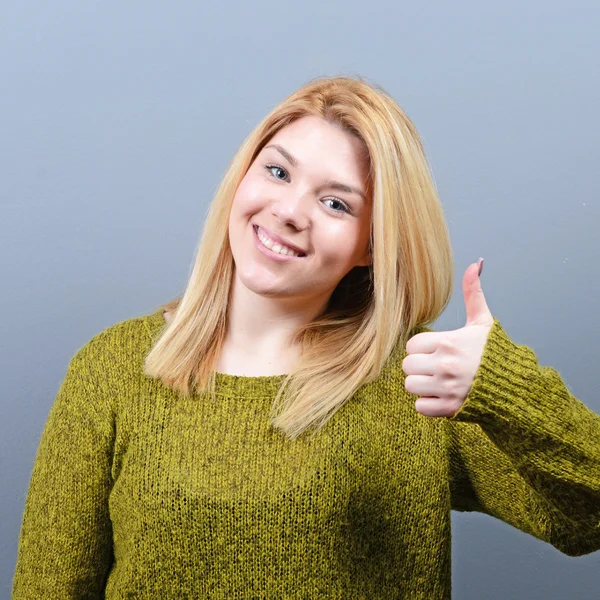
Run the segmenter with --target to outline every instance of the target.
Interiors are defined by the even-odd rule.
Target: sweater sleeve
[[[112,561],[112,532],[108,506],[108,497],[111,486],[111,470],[113,439],[113,419],[103,392],[101,370],[97,360],[97,343],[93,339],[73,356],[49,414],[38,448],[29,486],[21,528],[16,569],[13,581],[13,600],[38,599],[94,599],[103,597],[104,584]]]
[[[500,519],[521,530],[549,543],[563,553],[573,557],[588,554],[600,549],[600,417],[570,393],[557,371],[549,367],[540,366],[531,348],[513,343],[495,318],[472,387],[461,409],[452,417],[445,419],[450,460],[452,508],[459,511],[480,511]]]

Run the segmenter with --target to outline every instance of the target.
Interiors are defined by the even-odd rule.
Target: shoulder
[[[114,323],[96,333],[72,353],[51,411],[52,423],[61,422],[65,419],[91,419],[99,427],[106,427],[107,432],[110,428],[109,424],[127,399],[134,396],[140,388],[141,379],[144,375],[144,357],[152,342],[150,333],[153,315],[143,315]]]
[[[143,364],[145,356],[152,346],[154,334],[159,330],[164,320],[161,310],[152,313],[125,319],[112,324],[96,333],[74,352],[69,362],[69,371],[76,371],[90,379],[100,387],[113,387],[116,380],[122,383],[125,378],[138,377],[143,373]]]
[[[107,354],[115,357],[141,348],[150,342],[153,331],[159,323],[157,317],[163,317],[158,312],[134,317],[119,321],[106,327],[95,334],[82,346],[77,351],[75,356],[82,355],[92,356],[98,354]]]

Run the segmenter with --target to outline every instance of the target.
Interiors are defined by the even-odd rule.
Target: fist
[[[427,417],[450,417],[455,415],[461,408],[470,390],[480,364],[486,342],[495,320],[488,308],[481,286],[479,265],[484,261],[481,259],[468,267],[464,274],[462,284],[466,310],[466,325],[460,329],[444,332],[426,332],[418,334],[409,339],[406,346],[407,355],[402,363],[402,368],[406,375],[405,387],[408,392],[420,396],[415,402],[416,411]]]

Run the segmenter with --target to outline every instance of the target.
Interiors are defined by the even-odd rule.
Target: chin
[[[267,297],[276,297],[281,295],[283,290],[275,281],[267,281],[268,278],[264,278],[254,272],[255,273],[250,274],[237,271],[237,278],[242,285],[250,291],[256,294]]]

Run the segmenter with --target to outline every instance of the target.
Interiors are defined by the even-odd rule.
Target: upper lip
[[[301,254],[306,254],[306,252],[301,248],[293,244],[284,238],[276,234],[264,227],[256,224],[254,225],[263,232],[267,236],[275,242],[285,246],[292,249]]]

